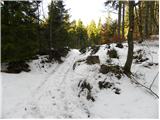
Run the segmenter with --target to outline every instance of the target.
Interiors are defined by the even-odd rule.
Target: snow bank
[[[125,64],[127,53],[128,48],[127,43],[124,43],[124,48],[117,48],[115,44],[111,44],[110,48],[107,48],[106,45],[102,45],[97,53],[93,54],[99,56],[100,60],[100,64],[88,65],[84,61],[79,63],[73,71],[73,66],[76,61],[80,60],[84,60],[91,54],[91,50],[88,50],[85,54],[81,54],[78,50],[74,49],[70,51],[66,58],[63,58],[64,62],[62,64],[54,63],[44,63],[43,65],[41,61],[45,59],[45,56],[40,57],[40,58],[29,63],[31,67],[31,72],[23,72],[19,74],[15,74],[1,73],[2,77],[2,118],[158,118],[158,99],[150,94],[143,88],[132,82],[129,78],[124,75],[120,80],[115,77],[112,73],[105,74],[99,73],[100,65],[103,64],[108,64],[106,60],[110,59],[106,52],[110,49],[114,49],[118,51],[119,59],[112,59],[110,64],[114,64],[122,66]],[[137,80],[144,85],[149,86],[153,80],[158,71],[158,65],[156,64],[148,66],[149,63],[158,63],[158,41],[148,42],[140,44],[135,44],[134,52],[141,49],[145,51],[145,55],[149,60],[143,62],[138,64],[133,60],[132,70],[133,74],[137,75]],[[81,81],[85,81],[92,86],[91,93],[95,100],[94,102],[86,99],[87,89],[80,93],[81,89],[78,85]],[[100,89],[98,85],[99,81],[104,81],[112,83],[114,85],[110,88],[106,89]],[[151,89],[158,94],[158,77],[157,77]],[[120,89],[120,94],[115,94],[115,87]]]

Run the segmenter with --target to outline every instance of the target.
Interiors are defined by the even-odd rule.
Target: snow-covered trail
[[[41,61],[45,59],[45,56],[40,56],[42,57],[29,63],[31,68],[31,72],[22,72],[19,74],[14,74],[2,73],[2,87],[3,91],[2,104],[2,118],[89,118],[87,117],[94,118],[158,118],[158,99],[157,99],[146,91],[145,89],[137,85],[132,83],[130,79],[126,76],[122,76],[120,80],[110,74],[103,74],[99,72],[100,65],[105,64],[108,57],[106,54],[108,49],[106,45],[102,45],[99,50],[95,55],[98,55],[100,59],[100,64],[91,65],[87,65],[85,62],[77,63],[75,68],[73,71],[73,65],[76,61],[81,60],[85,60],[90,54],[92,50],[88,50],[85,54],[80,54],[79,50],[72,49],[68,54],[64,60],[63,64],[53,63],[48,63],[42,64]],[[147,67],[144,66],[151,62],[155,63],[159,63],[158,58],[159,53],[158,49],[159,41],[149,42],[149,46],[151,43],[150,49],[144,45],[135,44],[135,52],[141,49],[146,51],[142,54],[150,59],[145,62],[137,64],[134,59],[133,63],[132,70],[137,76],[137,80],[147,86],[149,86],[157,73],[159,65],[154,65]],[[111,64],[117,64],[123,66],[125,62],[127,54],[127,46],[124,42],[124,49],[116,48],[114,43],[111,47],[114,47],[117,51],[119,55],[119,59],[112,59]],[[91,93],[95,100],[94,102],[86,99],[87,91],[86,89],[82,92],[80,98],[78,95],[81,89],[78,85],[80,81],[87,81],[91,85],[92,89]],[[113,83],[115,87],[121,89],[121,93],[117,95],[113,89],[104,89],[100,90],[98,85],[99,81],[104,81],[108,82]],[[152,90],[157,93],[158,91],[159,81],[158,76],[152,87]]]
[[[78,98],[75,92],[71,83],[73,83],[74,77],[73,70],[73,66],[74,62],[78,59],[79,54],[77,52],[79,51],[71,51],[65,61],[61,65],[54,67],[56,68],[49,73],[48,73],[44,79],[33,92],[31,96],[26,101],[22,103],[12,111],[8,113],[7,118],[9,117],[36,118],[42,118],[46,117],[51,118],[79,118],[78,114],[83,115],[81,114],[86,114],[82,108],[81,103],[77,104]]]

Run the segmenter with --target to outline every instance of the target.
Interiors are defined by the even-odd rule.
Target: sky
[[[81,19],[83,21],[84,25],[86,25],[92,20],[94,20],[97,24],[99,20],[100,17],[103,24],[104,20],[105,22],[105,18],[109,15],[108,14],[106,11],[105,13],[106,9],[103,3],[107,0],[64,0],[64,4],[66,5],[65,7],[66,9],[70,9],[69,12],[69,13],[71,16],[70,21],[71,19],[71,21],[75,19],[76,20]],[[51,0],[43,0],[43,9],[44,13],[41,11],[42,14],[46,14],[45,15],[47,18],[48,10],[48,4],[50,4]],[[112,19],[116,19],[117,17],[117,15],[113,13],[110,13],[110,14],[112,18]]]

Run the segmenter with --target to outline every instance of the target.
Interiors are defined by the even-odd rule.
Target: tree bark
[[[138,5],[139,7],[139,12],[136,7],[135,5],[135,11],[137,18],[138,30],[139,30],[140,38],[139,42],[141,43],[143,41],[143,37],[142,26],[142,14],[141,9],[142,11],[141,6],[141,2],[140,0]]]
[[[43,52],[42,51],[42,44],[40,36],[40,16],[39,5],[36,1],[38,12],[38,19],[37,24],[38,22],[37,31],[38,29],[38,34],[39,48],[39,53]]]
[[[149,1],[145,1],[145,24],[144,28],[145,26],[144,30],[145,34],[145,38],[148,38],[149,34],[148,33],[148,24],[149,10]]]
[[[118,38],[120,38],[120,34],[121,26],[121,5],[122,5],[121,1],[119,1],[119,5],[118,18]]]
[[[50,37],[48,42],[49,48],[49,56],[50,60],[53,58],[52,53],[52,38],[53,40],[52,36],[53,32],[52,34],[52,18],[53,20],[52,16],[53,12],[52,14],[53,5],[53,1],[51,1],[51,9],[50,13],[51,11],[50,16],[50,25],[49,23],[50,27],[49,25],[50,31],[49,29],[50,33]]]
[[[142,29],[143,31],[142,24],[142,10],[141,5],[142,3],[141,0],[138,6],[139,8],[139,31],[141,40],[140,40],[142,43],[143,39],[143,33]]]
[[[155,9],[156,1],[150,1],[151,4],[150,4],[151,7],[150,7],[150,19],[152,23],[151,26],[152,25],[151,27],[152,27],[152,31],[153,29],[157,29],[155,30],[156,33],[159,30],[159,25],[157,21],[157,18],[155,17],[160,13],[157,12],[159,10]],[[153,23],[154,23],[155,26],[155,28],[154,28]],[[154,30],[153,33],[154,33]],[[153,26],[153,27],[152,26]]]
[[[122,34],[123,40],[125,38],[124,33],[124,23],[125,11],[125,2],[123,2],[123,13],[122,26]]]
[[[129,23],[128,38],[128,53],[126,62],[124,68],[125,73],[131,73],[130,70],[131,72],[131,67],[133,59],[133,51],[134,47],[133,42],[133,38],[134,24],[134,3],[136,2],[132,1],[129,1]]]

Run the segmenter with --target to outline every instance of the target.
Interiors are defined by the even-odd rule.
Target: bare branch
[[[152,86],[157,77],[159,73],[159,71],[154,78],[149,88],[151,89]]]
[[[159,96],[153,91],[152,90],[152,89],[144,85],[139,82],[132,76],[131,79],[137,84],[145,88],[146,88],[146,89],[149,93],[153,95],[159,99]],[[156,74],[156,76],[157,76],[157,75]]]

